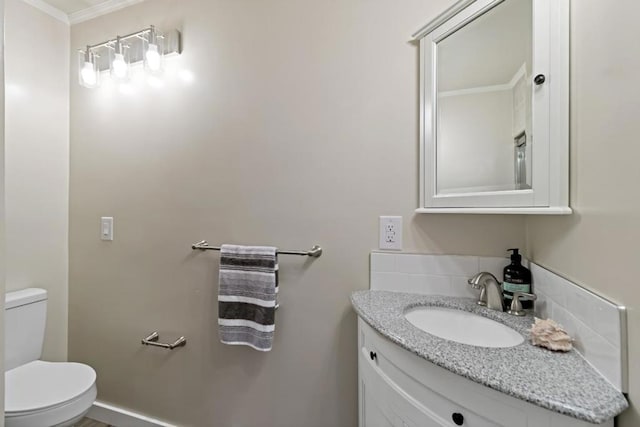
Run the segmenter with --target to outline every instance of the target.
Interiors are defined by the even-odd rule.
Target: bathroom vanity
[[[353,294],[351,299],[358,316],[359,411],[360,427],[392,426],[397,427],[454,426],[547,426],[562,427],[600,425],[613,427],[613,418],[628,406],[626,399],[584,359],[576,352],[558,353],[532,346],[528,341],[509,347],[486,347],[447,340],[423,331],[407,320],[406,313],[417,307],[433,307],[461,311],[495,321],[522,335],[522,341],[533,320],[531,316],[517,317],[478,306],[472,299],[422,295],[383,291],[361,291]]]

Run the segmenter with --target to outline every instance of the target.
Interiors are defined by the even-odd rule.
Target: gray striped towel
[[[270,351],[272,347],[273,336],[275,327],[275,311],[277,307],[278,278],[277,249],[273,247],[222,245],[221,250],[218,299],[219,305],[218,325],[221,342],[230,345],[247,345],[259,351]]]

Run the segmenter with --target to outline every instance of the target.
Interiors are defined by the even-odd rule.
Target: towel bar
[[[186,339],[183,335],[174,342],[175,343],[170,344],[157,342],[159,338],[159,333],[156,331],[151,334],[142,340],[142,344],[145,345],[154,346],[164,348],[171,350],[177,347],[186,346]]]
[[[277,250],[277,254],[292,255],[307,256],[317,258],[321,256],[323,251],[321,247],[315,244],[309,251],[295,251]],[[191,245],[193,250],[212,250],[219,251],[222,249],[219,247],[210,246],[206,240],[204,240],[199,242]]]

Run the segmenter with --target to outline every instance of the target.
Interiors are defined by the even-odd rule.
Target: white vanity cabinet
[[[384,338],[359,318],[358,322],[359,408],[359,427],[429,427],[452,426],[484,427],[493,426],[518,427],[586,427],[592,424],[553,412],[488,388],[437,366],[405,350]],[[612,420],[601,426],[614,427]],[[521,369],[527,369],[525,361]]]

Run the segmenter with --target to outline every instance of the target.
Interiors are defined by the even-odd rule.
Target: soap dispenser
[[[508,251],[512,251],[511,258],[511,263],[504,268],[503,273],[503,295],[506,307],[510,307],[512,301],[514,292],[518,292],[531,293],[531,271],[521,264],[522,257],[519,253],[519,249],[515,248],[513,249],[508,249]],[[522,306],[525,310],[533,307],[533,301],[527,300],[522,301]]]

